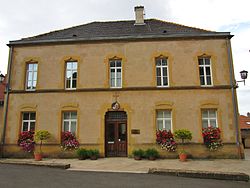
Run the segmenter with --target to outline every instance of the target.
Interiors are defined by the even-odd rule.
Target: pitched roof
[[[241,114],[239,118],[240,124],[240,129],[250,129],[250,117],[242,115]]]
[[[135,25],[135,20],[121,21],[95,22],[90,23],[68,28],[66,29],[54,31],[32,37],[24,38],[20,40],[14,41],[10,41],[9,45],[20,44],[55,42],[83,41],[98,40],[110,40],[135,39],[158,38],[180,37],[201,36],[227,36],[231,37],[230,33],[226,32],[220,32],[210,31],[206,30],[182,25],[170,22],[163,21],[155,19],[146,19],[144,25]]]

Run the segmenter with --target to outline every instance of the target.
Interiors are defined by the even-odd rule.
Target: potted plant
[[[143,156],[144,158],[145,152],[141,149],[136,149],[132,151],[132,153],[134,157],[135,160],[141,160],[142,158]]]
[[[89,151],[83,148],[78,148],[80,149],[77,149],[76,153],[78,157],[79,160],[84,160],[88,158],[89,156]]]
[[[152,148],[151,149],[147,149],[145,152],[146,157],[150,160],[154,160],[159,157],[159,153],[156,149]]]
[[[96,149],[92,150],[93,149],[89,150],[89,156],[91,160],[97,160],[99,156],[99,150]]]
[[[183,145],[186,140],[191,140],[192,138],[192,134],[189,130],[185,129],[179,129],[181,130],[176,130],[174,133],[175,138],[180,139],[182,144]],[[179,153],[179,158],[181,162],[186,161],[187,157],[187,153],[183,148]]]
[[[35,135],[35,139],[37,142],[41,142],[40,143],[39,151],[36,151],[34,152],[35,160],[38,161],[42,160],[42,146],[43,142],[49,139],[51,135],[47,130],[40,130],[36,132]]]

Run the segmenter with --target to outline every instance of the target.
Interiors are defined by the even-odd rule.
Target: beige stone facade
[[[127,156],[131,156],[132,149],[153,147],[157,148],[163,157],[176,157],[177,153],[170,153],[161,149],[156,143],[156,110],[170,110],[172,114],[172,131],[179,129],[189,129],[193,134],[193,138],[189,145],[185,146],[190,155],[195,158],[217,157],[226,158],[239,158],[239,151],[236,142],[236,130],[230,84],[229,65],[227,39],[175,39],[158,41],[154,40],[140,41],[100,42],[68,44],[37,45],[27,46],[13,46],[13,57],[10,83],[11,89],[9,103],[5,144],[5,156],[18,156],[23,154],[17,144],[18,136],[22,128],[22,112],[36,112],[36,121],[35,130],[47,130],[52,134],[52,138],[45,147],[45,152],[50,156],[57,156],[64,155],[60,147],[60,138],[62,130],[62,112],[67,111],[77,111],[77,128],[76,135],[82,147],[93,148],[98,148],[103,156],[105,156],[105,115],[111,108],[111,104],[117,99],[120,105],[120,110],[124,110],[127,114]],[[222,131],[222,138],[224,145],[219,151],[211,152],[203,145],[201,109],[216,109],[218,126]],[[156,76],[155,59],[162,56],[168,59],[169,86],[164,88],[158,88],[156,84]],[[212,77],[213,86],[200,87],[198,58],[198,57],[211,57]],[[114,89],[109,87],[109,59],[120,59],[122,63],[122,88]],[[66,60],[74,60],[78,62],[77,90],[65,90],[65,64]],[[26,67],[28,62],[37,62],[38,68],[37,87],[35,91],[25,91],[26,73]],[[133,129],[139,130],[141,134],[130,134]]]

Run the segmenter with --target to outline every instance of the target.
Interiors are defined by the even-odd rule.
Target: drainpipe
[[[230,81],[232,97],[233,107],[234,117],[234,121],[236,132],[236,146],[238,150],[238,155],[239,159],[244,158],[241,156],[240,139],[239,132],[238,115],[238,109],[236,101],[236,92],[235,87],[236,89],[235,80],[233,74],[232,52],[230,39],[228,37],[226,45],[227,44],[228,57],[228,61],[230,72]]]
[[[5,101],[4,116],[3,133],[2,132],[1,148],[2,152],[1,153],[1,157],[4,157],[4,153],[5,139],[6,134],[7,120],[8,111],[9,99],[10,83],[11,73],[12,57],[13,52],[13,48],[11,45],[9,51],[8,66],[7,75],[6,92]]]

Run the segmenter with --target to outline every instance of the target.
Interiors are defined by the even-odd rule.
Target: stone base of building
[[[244,159],[244,150],[242,144],[238,148],[235,143],[224,143],[222,147],[215,151],[210,151],[204,144],[198,143],[189,143],[183,145],[179,144],[175,152],[169,152],[163,149],[159,145],[153,144],[135,144],[131,146],[128,146],[128,157],[132,157],[132,151],[135,149],[141,149],[145,150],[149,148],[154,148],[158,150],[161,158],[170,159],[174,159],[178,158],[178,151],[182,150],[184,149],[188,154],[188,159]],[[53,145],[44,145],[42,149],[43,153],[44,153],[44,157],[53,158],[76,158],[77,156],[75,150],[68,151],[64,151],[59,145],[55,144]],[[12,144],[14,145],[5,145],[3,155],[3,157],[10,158],[33,158],[33,153],[24,152],[19,146]],[[100,152],[100,157],[105,157],[104,147],[96,144],[85,145],[83,144],[79,147],[89,149],[98,149]]]

